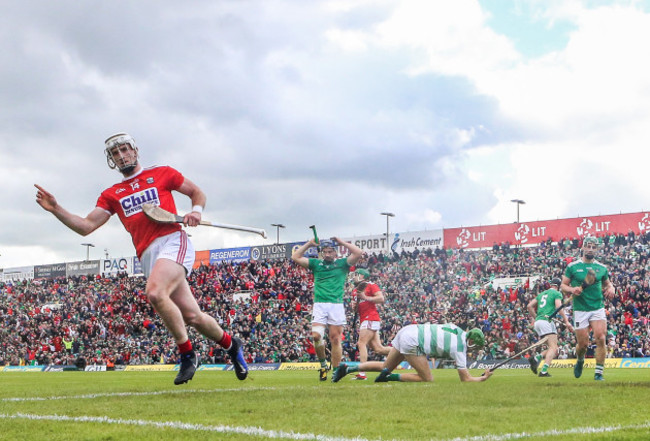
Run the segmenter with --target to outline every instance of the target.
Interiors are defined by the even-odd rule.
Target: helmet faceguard
[[[320,241],[319,245],[319,249],[324,260],[329,261],[334,261],[338,253],[335,242],[331,240],[326,239]],[[323,255],[326,254],[322,252],[327,249],[331,249],[334,253],[328,253],[328,256]]]
[[[589,260],[593,260],[595,257],[596,251],[598,248],[598,240],[594,237],[588,236],[583,239],[582,252],[584,257]]]
[[[336,245],[333,240],[327,239],[322,239],[324,240],[320,240],[319,244],[318,244],[321,250],[325,249],[326,248],[332,248],[336,250]]]
[[[552,279],[550,283],[551,286],[558,286],[558,288],[561,284],[561,279],[556,277]]]
[[[363,268],[359,268],[354,271],[353,277],[353,282],[356,288],[360,289],[364,288],[367,284],[367,282],[370,278],[370,274],[368,270]]]
[[[105,140],[105,153],[108,166],[112,169],[118,168],[121,173],[127,174],[133,171],[138,164],[139,155],[135,140],[129,135],[125,133],[116,133]],[[128,153],[121,151],[120,146],[128,145],[135,154],[135,156],[131,158],[128,157]]]
[[[483,347],[485,344],[485,338],[484,334],[480,328],[474,328],[467,332],[466,337],[468,348]]]
[[[367,269],[363,268],[357,268],[355,271],[355,273],[360,275],[364,277],[363,278],[367,280],[370,279],[370,273]]]

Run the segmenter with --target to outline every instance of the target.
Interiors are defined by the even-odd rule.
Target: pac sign
[[[102,272],[116,272],[127,271],[129,266],[128,258],[115,258],[111,259],[103,260],[103,268]]]

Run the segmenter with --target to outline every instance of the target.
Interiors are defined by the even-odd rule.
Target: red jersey
[[[363,300],[358,304],[359,316],[360,322],[367,321],[380,321],[380,317],[375,303],[368,301]],[[364,294],[368,297],[373,297],[381,290],[376,284],[368,283],[364,290]],[[353,293],[358,299],[356,288]]]
[[[175,203],[171,192],[178,189],[184,182],[183,174],[170,167],[163,166],[144,169],[139,173],[122,181],[103,191],[98,200],[96,206],[106,211],[112,215],[117,214],[127,231],[131,234],[136,253],[139,258],[154,239],[182,230],[180,224],[175,223],[171,224],[158,223],[151,220],[143,213],[142,208],[143,203],[152,203],[172,213],[176,213]]]

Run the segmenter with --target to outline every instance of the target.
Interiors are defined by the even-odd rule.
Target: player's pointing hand
[[[51,212],[57,207],[57,202],[54,196],[50,193],[40,186],[36,184],[33,185],[38,189],[36,196],[36,201],[41,207],[47,211]]]

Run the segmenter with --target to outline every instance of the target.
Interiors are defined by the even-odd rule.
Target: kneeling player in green
[[[455,361],[456,367],[461,381],[478,382],[487,380],[493,373],[487,369],[481,377],[473,377],[469,372],[466,365],[466,353],[468,348],[482,347],[486,341],[481,329],[475,328],[467,332],[453,324],[415,324],[406,326],[399,331],[392,342],[392,347],[385,361],[381,362],[372,361],[353,366],[342,363],[334,375],[333,382],[337,382],[349,373],[359,371],[379,371],[380,373],[375,382],[399,381],[408,382],[433,382],[433,377],[427,357],[451,359]],[[405,359],[417,373],[395,374],[391,372]]]
[[[548,369],[552,361],[558,354],[558,344],[557,329],[555,323],[549,318],[554,312],[558,308],[562,305],[563,297],[558,290],[562,280],[555,278],[550,283],[550,288],[542,292],[535,298],[528,303],[527,308],[531,315],[535,317],[534,328],[540,339],[548,335],[546,350],[529,359],[530,366],[532,371],[541,377],[550,377]],[[569,332],[573,332],[574,330],[565,313],[564,309],[560,309],[559,313],[562,317],[563,321]],[[544,359],[544,363],[541,370],[538,374],[538,368],[542,359]]]

